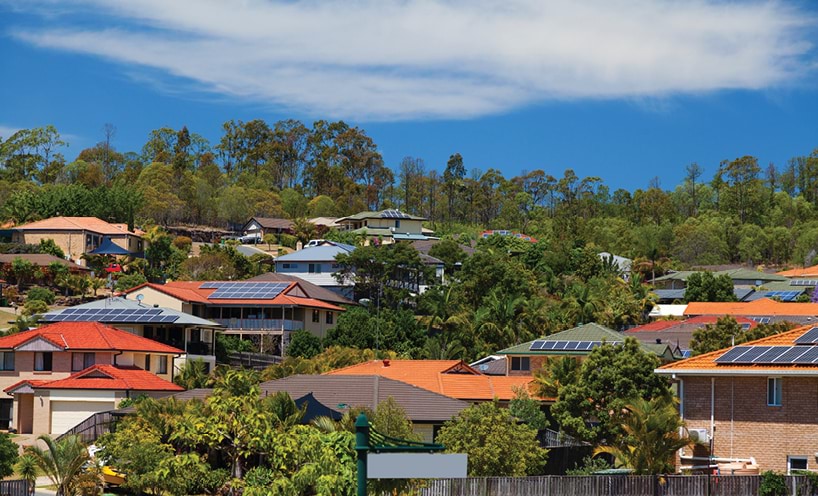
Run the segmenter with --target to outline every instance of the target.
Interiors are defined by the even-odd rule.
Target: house
[[[629,281],[633,262],[631,259],[617,255],[612,254],[608,252],[601,252],[596,255],[604,262],[609,261],[616,266],[624,279],[624,280]]]
[[[217,323],[173,309],[147,305],[136,299],[129,299],[126,295],[93,301],[83,304],[43,314],[38,321],[42,323],[69,322],[99,322],[182,350],[181,354],[173,358],[172,364],[175,370],[181,370],[187,360],[202,360],[207,371],[215,367],[215,332],[221,326]]]
[[[526,234],[508,230],[486,230],[481,233],[480,238],[488,238],[494,235],[505,236],[509,236],[533,243],[537,243],[537,239],[534,238]]]
[[[330,241],[326,241],[321,245],[307,248],[280,256],[275,261],[275,267],[276,273],[285,274],[291,274],[318,286],[328,289],[347,298],[353,298],[352,282],[341,283],[333,275],[340,269],[335,258],[340,254],[348,254],[355,250],[355,246]]]
[[[258,341],[260,351],[282,354],[288,343],[291,332],[304,329],[321,338],[325,337],[328,330],[334,327],[338,317],[345,309],[336,304],[310,296],[301,283],[295,281],[277,282],[247,281],[176,281],[163,284],[145,283],[126,292],[134,298],[142,298],[142,303],[168,308],[219,323],[223,328],[223,333],[245,337]],[[262,336],[270,336],[272,343],[268,346]]]
[[[732,280],[734,286],[744,287],[761,286],[773,282],[786,282],[787,278],[781,275],[766,273],[754,270],[742,268],[738,268],[712,272],[715,277],[726,275]],[[656,289],[685,289],[689,276],[699,271],[674,271],[660,277],[655,278],[652,282]]]
[[[325,375],[362,375],[369,376],[376,375],[399,381],[452,398],[472,402],[491,401],[495,399],[505,403],[514,398],[519,387],[532,393],[532,377],[491,376],[483,373],[460,360],[395,360],[385,359],[371,361],[331,371]]]
[[[782,271],[776,273],[777,275],[785,277],[789,279],[818,279],[818,265],[814,265],[809,267],[798,268]]]
[[[717,323],[719,317],[714,315],[693,317],[683,320],[661,320],[628,329],[623,333],[627,337],[632,337],[645,344],[665,343],[676,346],[681,350],[683,357],[690,348],[690,342],[695,331]],[[759,323],[744,317],[735,317],[736,322],[745,330],[755,328]]]
[[[293,222],[287,219],[259,217],[251,217],[242,228],[243,234],[248,235],[258,234],[259,239],[263,239],[266,234],[292,234]]]
[[[590,323],[553,334],[546,337],[518,345],[497,352],[494,354],[508,357],[506,374],[510,376],[531,376],[533,372],[543,367],[551,357],[569,356],[581,359],[589,355],[594,348],[604,343],[614,344],[623,342],[626,338],[624,334],[594,323]],[[670,344],[642,343],[643,350],[656,355],[664,362],[675,360],[681,357],[681,351],[675,346]]]
[[[706,315],[713,316],[721,316],[728,315],[736,317],[745,317],[760,323],[767,323],[785,321],[801,324],[806,324],[818,320],[818,303],[786,303],[764,298],[749,302],[692,302],[687,305],[685,315],[689,317]]]
[[[774,298],[779,300],[788,302],[797,301],[807,290],[806,286],[796,287],[791,286],[789,282],[773,281],[775,282],[768,282],[759,287],[744,287],[734,286],[733,291],[736,301],[753,301],[764,298]],[[670,304],[685,300],[686,288],[680,289],[656,289],[651,292],[656,296],[656,301],[661,304]]]
[[[122,399],[141,394],[158,397],[182,390],[171,382],[173,375],[172,361],[182,350],[121,330],[95,322],[60,322],[0,338],[0,366],[0,418],[21,433],[38,435],[44,433],[61,434],[95,413],[114,409]]]
[[[47,269],[51,263],[59,263],[67,267],[71,273],[79,274],[80,273],[84,274],[90,271],[87,267],[76,264],[68,260],[63,259],[50,254],[0,254],[0,265],[3,271],[7,271],[11,266],[14,260],[18,258],[29,262],[41,269]]]
[[[112,224],[95,217],[67,217],[59,216],[13,227],[12,241],[16,243],[33,244],[39,244],[41,240],[52,239],[58,247],[62,249],[67,258],[81,265],[85,264],[81,256],[97,248],[107,239],[126,251],[134,257],[142,257],[145,249],[145,242],[141,236],[145,233],[139,230],[129,231],[127,224]]]
[[[662,366],[655,372],[673,379],[677,384],[680,402],[679,410],[689,432],[694,433],[700,441],[693,449],[685,449],[681,457],[681,466],[700,466],[730,460],[747,461],[754,459],[761,470],[790,471],[799,469],[814,470],[818,467],[818,374],[818,328],[805,326],[794,330]]]
[[[413,241],[430,239],[429,232],[424,230],[422,223],[426,218],[411,215],[392,209],[375,212],[363,212],[336,220],[337,230],[348,231],[364,235],[368,238],[379,238],[386,244],[399,241]]]

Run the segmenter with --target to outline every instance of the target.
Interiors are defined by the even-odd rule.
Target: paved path
[[[36,487],[34,495],[37,496],[52,496],[56,495],[56,491],[51,489],[47,489],[46,486],[52,486],[53,484],[49,478],[44,476],[40,476],[42,477],[38,477],[35,485]]]

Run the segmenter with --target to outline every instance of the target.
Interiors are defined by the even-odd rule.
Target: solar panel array
[[[392,209],[388,209],[381,212],[381,218],[404,219],[410,218],[410,216],[401,212],[397,210]]]
[[[59,312],[45,315],[44,320],[51,322],[58,322],[71,321],[82,322],[108,322],[131,323],[172,323],[179,319],[179,315],[163,315],[163,310],[151,308],[127,309],[120,309],[106,308],[100,309],[68,308]]]
[[[799,297],[803,292],[803,290],[795,290],[793,291],[768,291],[762,294],[763,296],[768,298],[777,297],[784,301],[793,301]]]
[[[715,360],[716,363],[746,364],[814,364],[818,363],[818,346],[736,346]]]
[[[750,317],[750,319],[758,323],[765,324],[767,324],[771,322],[771,318],[769,317]]]
[[[559,341],[537,340],[531,344],[529,351],[587,351],[602,344],[602,341]],[[609,343],[612,344],[619,344],[617,343]]]
[[[818,327],[814,327],[803,334],[795,340],[795,344],[818,344]]]
[[[818,280],[812,279],[802,279],[800,280],[791,280],[790,283],[791,286],[818,286]]]
[[[289,287],[290,283],[280,282],[206,282],[200,286],[200,289],[217,289],[207,297],[209,299],[272,299],[279,295],[283,290]]]

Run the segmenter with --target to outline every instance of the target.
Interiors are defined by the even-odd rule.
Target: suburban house
[[[51,263],[59,263],[67,267],[71,273],[88,273],[90,269],[86,267],[58,257],[50,254],[0,254],[0,266],[4,271],[9,269],[15,259],[20,259],[25,260],[42,269],[47,269]]]
[[[215,367],[215,333],[221,326],[217,323],[176,310],[154,306],[149,306],[135,299],[130,299],[125,296],[120,296],[93,301],[72,307],[45,313],[40,317],[39,322],[45,323],[64,322],[98,322],[108,325],[114,326],[118,329],[168,345],[181,350],[180,354],[174,357],[172,363],[174,370],[180,370],[187,360],[202,360],[207,371]]]
[[[279,392],[287,392],[300,408],[307,407],[303,422],[309,422],[318,416],[327,416],[337,420],[341,419],[346,412],[355,407],[365,407],[374,411],[379,404],[391,397],[405,410],[408,419],[412,421],[414,431],[423,436],[423,441],[432,442],[440,426],[469,406],[467,402],[458,400],[399,381],[376,375],[295,375],[284,378],[265,382],[260,385],[262,397]],[[175,394],[174,398],[178,400],[205,399],[213,392],[209,389],[195,389]]]
[[[343,283],[339,282],[334,276],[339,268],[335,257],[340,254],[348,254],[355,250],[355,246],[325,240],[321,245],[307,248],[280,256],[275,261],[275,272],[281,274],[291,274],[311,283],[335,292],[347,298],[353,298],[353,286],[351,282]]]
[[[39,244],[41,240],[52,239],[58,247],[62,249],[67,258],[83,266],[82,255],[92,251],[100,246],[105,240],[109,240],[135,257],[142,257],[145,249],[144,232],[137,229],[131,232],[126,224],[112,224],[95,217],[65,217],[59,216],[13,227],[12,241],[16,243],[33,244]]]
[[[487,375],[459,360],[395,360],[385,359],[371,361],[331,371],[325,375],[360,375],[369,376],[376,375],[399,381],[452,398],[472,402],[479,402],[497,400],[506,403],[515,397],[517,388],[522,388],[532,394],[532,377],[497,376]]]
[[[114,409],[122,399],[142,394],[159,397],[183,390],[171,382],[173,375],[172,361],[182,350],[111,327],[95,322],[60,322],[0,338],[0,391],[0,419],[21,433],[38,435],[46,433],[61,434],[95,413]]]
[[[818,279],[818,265],[814,265],[809,267],[804,267],[781,271],[776,273],[777,275],[785,277],[789,279]]]
[[[622,277],[625,281],[629,281],[633,263],[634,260],[607,252],[601,252],[596,255],[604,262],[608,261],[617,267]]]
[[[688,304],[684,314],[689,317],[700,316],[721,316],[728,315],[736,317],[745,317],[760,323],[767,323],[785,321],[801,324],[807,324],[818,320],[818,303],[788,303],[764,298],[749,302],[692,302]]]
[[[679,409],[687,428],[700,442],[692,449],[685,449],[681,456],[681,467],[702,466],[725,461],[755,462],[761,471],[815,470],[818,465],[818,327],[805,326],[794,330],[662,366],[655,372],[669,377],[677,383],[680,402]]]
[[[281,355],[288,344],[290,332],[304,329],[321,338],[325,337],[328,330],[334,327],[338,317],[345,309],[336,304],[311,296],[300,282],[294,281],[211,281],[207,282],[189,281],[175,281],[164,284],[146,283],[127,291],[134,298],[141,298],[143,303],[168,308],[219,323],[223,328],[222,333],[248,337],[259,342],[260,351]],[[264,349],[267,345],[261,336],[270,336],[272,342],[268,348]]]
[[[693,333],[709,325],[715,325],[720,317],[713,315],[705,315],[682,320],[659,320],[628,329],[623,333],[627,337],[632,337],[645,344],[665,343],[680,348],[684,357],[689,351]],[[759,323],[744,317],[736,317],[735,321],[745,330],[755,328]]]
[[[777,274],[771,274],[744,268],[739,268],[712,272],[715,277],[726,275],[732,280],[734,286],[749,288],[763,286],[769,283],[778,282],[788,282],[787,278]],[[660,277],[655,278],[652,282],[656,289],[682,289],[686,288],[687,281],[691,274],[703,271],[674,271]]]
[[[259,239],[263,239],[266,234],[292,234],[293,222],[287,219],[259,217],[252,217],[242,228],[243,234],[248,235],[258,234]]]
[[[422,217],[410,215],[394,209],[389,209],[376,212],[363,212],[336,220],[337,229],[343,231],[349,231],[363,235],[370,239],[379,238],[386,244],[399,241],[412,241],[429,239],[432,232],[423,228],[422,223],[427,219]]]
[[[589,355],[594,348],[604,343],[614,344],[624,342],[626,335],[595,323],[589,323],[535,340],[524,343],[496,352],[496,355],[508,357],[506,361],[507,366],[506,375],[511,376],[530,376],[545,365],[549,358],[556,357],[569,356],[581,359]],[[643,350],[656,355],[664,362],[672,361],[681,357],[681,352],[675,345],[664,343],[641,343]]]
[[[533,243],[536,243],[538,240],[526,234],[508,230],[485,230],[480,235],[481,238],[488,238],[494,235],[503,236],[509,236]]]

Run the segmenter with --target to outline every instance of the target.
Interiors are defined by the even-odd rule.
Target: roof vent
[[[159,305],[158,304],[154,304],[153,307],[155,308],[159,308]]]
[[[390,365],[390,359],[383,359],[383,363],[384,367],[389,367]]]
[[[660,338],[656,338],[656,344],[662,344],[662,339]]]

